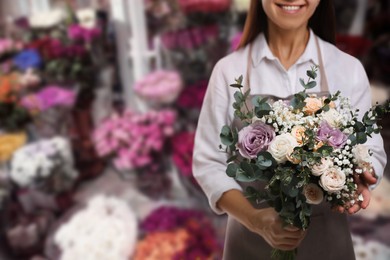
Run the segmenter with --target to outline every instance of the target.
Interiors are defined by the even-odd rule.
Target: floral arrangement
[[[135,92],[140,96],[150,103],[161,104],[170,104],[175,101],[183,87],[182,81],[179,73],[175,71],[157,70],[147,75],[142,79],[136,82],[134,88]]]
[[[133,253],[135,246],[138,232],[136,216],[130,207],[123,200],[114,197],[98,196],[91,199],[87,204],[86,208],[73,215],[69,221],[60,226],[54,236],[55,243],[59,248],[61,252],[61,259],[65,260],[82,259],[105,259],[128,260]]]
[[[215,234],[211,224],[204,213],[196,210],[182,209],[166,206],[162,206],[153,211],[141,224],[141,229],[147,234],[145,239],[137,246],[136,254],[143,256],[145,253],[149,253],[151,257],[146,259],[187,259],[191,260],[202,259],[215,259],[219,257],[220,246],[215,237]],[[165,240],[159,240],[162,238],[173,240],[177,242],[175,245],[168,245]],[[169,258],[161,257],[168,253],[171,257]],[[153,252],[147,252],[146,247]],[[147,240],[149,243],[145,245]]]
[[[93,134],[93,140],[99,156],[104,157],[111,156],[115,167],[119,170],[130,170],[144,167],[151,163],[155,157],[162,152],[167,139],[173,135],[174,131],[173,125],[175,121],[176,116],[174,112],[170,110],[152,111],[142,114],[137,113],[127,108],[121,115],[115,114],[101,123],[95,130]]]
[[[26,145],[17,150],[13,155],[11,162],[10,179],[20,187],[26,187],[42,189],[46,191],[50,191],[55,193],[59,193],[65,191],[70,188],[75,179],[77,178],[78,174],[73,165],[73,159],[70,145],[67,139],[60,137],[45,139],[32,143]]]
[[[44,13],[40,13],[29,17],[28,38],[28,42],[25,43],[26,49],[22,51],[14,61],[19,70],[24,71],[30,67],[40,68],[46,79],[50,83],[67,83],[67,85],[76,83],[83,88],[88,88],[94,80],[92,71],[104,63],[102,38],[103,33],[101,24],[98,24],[97,18],[94,10],[86,9],[73,13],[69,8],[67,11],[60,9],[55,9]]]
[[[379,129],[375,124],[389,109],[388,105],[376,105],[364,114],[362,121],[357,120],[358,112],[352,109],[348,99],[340,96],[340,92],[322,98],[305,91],[316,86],[317,66],[307,71],[308,81],[300,80],[304,90],[296,94],[290,102],[279,100],[272,103],[266,98],[256,97],[252,99],[253,110],[249,109],[248,99],[250,91],[242,92],[242,76],[231,87],[240,89],[233,95],[236,101],[233,105],[235,112],[235,116],[244,126],[241,130],[228,126],[223,127],[220,136],[222,142],[231,156],[228,160],[227,175],[242,182],[265,181],[266,185],[264,192],[249,186],[246,191],[248,198],[258,201],[264,200],[278,212],[284,224],[293,225],[301,229],[307,229],[310,223],[311,205],[321,203],[324,199],[334,206],[350,207],[357,201],[362,199],[362,195],[358,195],[356,174],[366,171],[372,171],[369,149],[363,145],[372,134],[379,133]],[[274,257],[283,256],[294,257],[294,251],[285,252],[274,250]],[[339,101],[339,107],[335,106],[335,101]]]
[[[230,5],[230,1],[228,0],[179,0],[178,2],[180,7],[183,11],[185,13],[204,12],[202,13],[215,12],[213,13],[226,11],[229,9]]]

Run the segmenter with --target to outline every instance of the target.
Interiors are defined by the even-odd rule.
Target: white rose
[[[329,168],[333,166],[333,161],[329,158],[322,158],[320,164],[316,164],[311,167],[311,169],[312,175],[317,176],[319,176],[326,172]]]
[[[309,204],[313,204],[316,205],[320,204],[323,200],[323,192],[321,188],[317,185],[312,183],[310,183],[303,188],[303,193],[306,198],[306,202]]]
[[[278,163],[283,163],[287,161],[287,154],[289,154],[298,144],[296,140],[291,134],[288,133],[276,136],[269,146],[268,151]]]
[[[353,155],[359,165],[360,164],[370,163],[370,157],[369,150],[365,145],[359,144],[355,146],[354,146],[352,150]]]
[[[81,26],[85,28],[90,29],[94,28],[96,25],[96,11],[93,9],[79,9],[81,10],[77,10],[76,15],[80,25]]]
[[[63,21],[66,17],[66,13],[61,9],[57,9],[46,12],[43,12],[35,14],[29,18],[29,23],[32,28],[49,28],[57,25]]]
[[[333,193],[342,190],[345,184],[346,178],[346,174],[339,169],[334,167],[332,167],[327,171],[325,172],[321,175],[319,183],[322,188],[326,191],[330,193]]]
[[[322,117],[329,125],[333,127],[337,127],[342,119],[342,115],[335,109],[330,109],[327,111],[322,113]]]

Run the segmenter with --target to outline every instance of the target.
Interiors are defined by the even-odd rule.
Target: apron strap
[[[250,75],[252,67],[252,63],[251,61],[253,45],[252,43],[249,43],[249,48],[247,62],[247,68],[245,78],[245,83],[243,87],[245,93],[250,87]]]
[[[317,50],[317,54],[319,59],[319,68],[321,76],[321,84],[320,82],[321,93],[329,93],[329,90],[328,83],[324,67],[323,58],[322,60],[322,55],[319,44],[318,38],[316,35],[315,40]],[[248,90],[250,87],[250,75],[252,67],[252,63],[251,61],[253,45],[252,43],[249,43],[249,48],[247,62],[247,68],[245,78],[244,91]]]
[[[317,52],[319,60],[319,68],[321,76],[321,92],[329,92],[328,82],[327,79],[325,71],[324,66],[322,55],[319,44],[318,37],[317,35],[315,38],[315,39],[317,50]]]

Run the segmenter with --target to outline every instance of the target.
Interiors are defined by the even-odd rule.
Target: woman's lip
[[[304,5],[290,4],[277,4],[278,7],[283,11],[287,13],[293,14],[299,12],[302,8],[303,6],[304,8]]]

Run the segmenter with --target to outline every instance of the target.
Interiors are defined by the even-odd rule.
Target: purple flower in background
[[[237,147],[241,155],[246,158],[251,159],[256,158],[258,153],[268,148],[268,145],[271,143],[275,136],[275,132],[272,127],[260,121],[257,121],[252,124],[240,130],[238,134],[238,140]]]
[[[346,143],[348,136],[341,132],[339,129],[333,128],[326,122],[322,122],[320,127],[317,133],[317,139],[321,141],[326,142],[330,145],[335,148],[339,148],[343,147]]]
[[[89,29],[87,28],[82,27],[79,25],[75,24],[68,27],[68,37],[73,40],[77,41],[81,41],[90,42],[94,39],[98,37],[101,33],[100,29],[96,28]]]
[[[14,63],[18,68],[19,69],[23,71],[27,70],[29,68],[38,68],[41,66],[42,62],[41,56],[39,54],[36,50],[32,49],[28,50],[23,51],[16,56],[14,57],[13,61]]]

